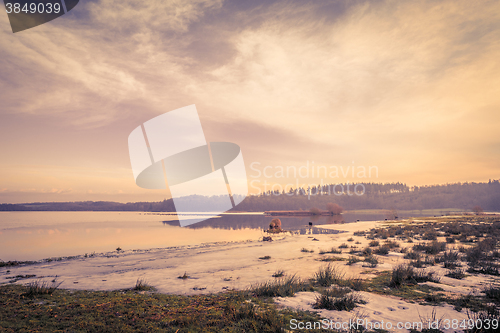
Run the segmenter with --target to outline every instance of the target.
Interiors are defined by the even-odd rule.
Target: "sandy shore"
[[[0,284],[13,282],[12,277],[19,275],[37,275],[30,279],[21,279],[15,282],[24,284],[35,279],[53,280],[57,275],[58,281],[62,281],[60,288],[94,290],[113,290],[133,287],[138,278],[144,279],[161,293],[184,294],[215,293],[230,289],[243,289],[262,282],[274,279],[272,275],[278,270],[282,270],[289,275],[294,274],[305,279],[311,278],[318,268],[325,265],[320,259],[331,254],[318,255],[319,250],[327,250],[345,243],[362,249],[368,245],[369,240],[362,236],[354,236],[353,232],[383,226],[385,222],[360,222],[348,224],[333,225],[328,228],[344,231],[338,234],[304,235],[288,235],[281,239],[270,242],[256,241],[252,242],[222,243],[188,247],[107,253],[85,258],[47,262],[31,265],[0,268]],[[392,297],[361,292],[362,296],[368,302],[349,312],[340,311],[313,310],[312,305],[317,294],[310,292],[302,292],[293,297],[275,299],[279,305],[304,310],[318,311],[322,318],[345,321],[357,315],[372,321],[414,321],[430,317],[434,307],[414,304]],[[404,262],[403,253],[391,252],[386,256],[380,257],[381,261],[376,268],[369,268],[361,262],[347,267],[345,260],[331,263],[346,272],[346,277],[359,277],[365,279],[373,277],[375,272],[391,270],[393,266]],[[477,293],[481,286],[491,282],[491,277],[477,275],[458,280],[445,277],[440,266],[432,269],[442,276],[439,287],[450,293],[460,294]],[[439,318],[463,320],[467,318],[466,311],[456,312],[451,305],[444,305],[436,308]],[[345,249],[343,255],[333,254],[337,256],[349,257]],[[188,279],[179,279],[185,273],[189,275]],[[302,248],[314,251],[310,253],[302,252]],[[258,258],[270,256],[267,260]],[[401,243],[403,247],[412,245]],[[347,242],[352,237],[354,241]]]

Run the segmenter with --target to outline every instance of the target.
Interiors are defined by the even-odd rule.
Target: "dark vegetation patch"
[[[360,296],[355,293],[351,292],[345,295],[339,297],[337,296],[330,296],[328,291],[321,294],[316,300],[313,306],[316,309],[323,309],[341,311],[349,311],[355,308],[359,304],[367,304]]]
[[[404,285],[408,285],[415,284],[428,281],[433,282],[439,282],[439,278],[435,277],[434,272],[426,272],[422,270],[417,270],[409,265],[403,264],[394,268],[392,271],[391,279],[389,283],[389,287],[398,288]]]
[[[208,295],[184,296],[149,293],[145,294],[130,290],[126,291],[78,291],[56,290],[51,294],[40,294],[33,297],[25,297],[29,287],[18,285],[6,285],[0,287],[0,326],[3,332],[39,331],[48,332],[67,331],[92,332],[282,332],[289,327],[290,320],[294,318],[300,321],[320,321],[319,317],[315,314],[308,312],[285,310],[279,310],[272,304],[254,296],[248,291],[237,292],[233,291]],[[310,330],[310,332],[328,332],[324,330]]]

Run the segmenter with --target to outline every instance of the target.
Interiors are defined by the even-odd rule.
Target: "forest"
[[[453,208],[471,210],[476,206],[480,207],[485,211],[500,211],[500,180],[491,180],[487,182],[478,183],[472,182],[410,187],[402,183],[364,183],[350,184],[348,192],[347,184],[327,185],[308,188],[291,189],[287,192],[268,192],[249,196],[231,211],[247,211],[252,212],[276,210],[309,210],[313,208],[325,209],[329,202],[340,205],[344,210],[365,209],[413,210]],[[34,203],[16,204],[0,204],[0,211],[135,211],[158,212],[175,212],[175,207],[172,199],[166,199],[159,202],[134,202],[126,203],[99,201]],[[208,197],[193,195],[177,199],[188,201],[199,211],[215,211],[221,209],[224,199],[221,195]]]

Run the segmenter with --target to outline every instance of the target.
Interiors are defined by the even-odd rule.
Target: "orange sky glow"
[[[251,192],[257,193],[264,183],[285,185],[357,182],[400,182],[412,185],[481,181],[500,178],[500,1],[332,1],[290,2],[200,0],[139,2],[127,0],[82,1],[67,15],[46,24],[15,34],[11,32],[7,15],[0,16],[0,203],[47,201],[107,200],[120,202],[162,200],[170,196],[168,190],[144,190],[135,185],[128,154],[127,137],[134,128],[157,115],[191,104],[196,104],[207,141],[226,141],[238,144],[242,150]],[[291,173],[302,168],[302,176]]]

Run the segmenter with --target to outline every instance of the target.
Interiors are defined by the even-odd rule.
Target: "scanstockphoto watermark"
[[[259,162],[255,162],[251,163],[250,168],[252,171],[249,178],[253,178],[250,182],[250,187],[255,190],[260,194],[275,195],[307,195],[308,197],[320,195],[335,195],[339,196],[346,195],[351,196],[355,195],[360,196],[365,193],[365,187],[364,183],[338,182],[341,179],[351,179],[357,181],[361,181],[374,178],[378,178],[378,166],[373,166],[355,165],[353,160],[352,165],[346,166],[335,166],[315,165],[315,161],[306,161],[306,163],[298,167],[294,165],[288,166],[264,166]],[[285,179],[289,181],[293,179],[293,183],[281,184]],[[310,183],[311,179],[315,179],[315,183]],[[271,178],[274,182],[272,183],[268,182]]]

